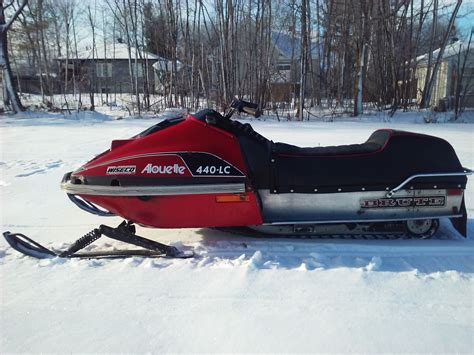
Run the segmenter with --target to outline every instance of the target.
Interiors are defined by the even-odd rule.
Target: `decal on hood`
[[[111,175],[119,175],[126,174],[128,175],[137,173],[136,172],[136,166],[134,165],[129,165],[125,166],[109,166],[107,167],[106,174]]]
[[[184,175],[186,171],[186,167],[182,165],[180,165],[176,163],[172,165],[154,165],[150,163],[145,166],[145,168],[141,171],[142,175],[143,173],[152,174],[158,174],[169,175],[171,174]]]

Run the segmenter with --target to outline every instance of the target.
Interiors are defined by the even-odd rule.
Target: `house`
[[[430,107],[436,107],[440,109],[448,109],[452,108],[456,92],[456,88],[460,80],[461,87],[466,96],[464,103],[465,107],[474,107],[474,48],[472,48],[467,53],[467,58],[464,73],[462,77],[458,78],[460,72],[459,67],[462,67],[468,46],[460,41],[456,41],[447,45],[443,54],[432,90],[430,102]],[[428,53],[417,57],[416,75],[417,83],[417,103],[421,101],[423,91],[428,68]],[[432,52],[432,69],[440,51],[440,48]]]
[[[287,33],[272,31],[271,35],[274,57],[272,63],[272,76],[270,86],[274,101],[284,101],[289,102],[292,98],[299,95],[300,69],[301,45],[301,38]],[[316,68],[319,64],[317,61],[317,42],[310,42],[312,62],[312,67]]]
[[[271,102],[290,103],[294,98],[299,96],[300,77],[301,43],[301,39],[298,34],[293,35],[286,31],[271,31],[269,50],[264,53],[268,57],[269,68],[268,85],[269,90],[265,91],[265,99]],[[218,83],[220,79],[222,61],[219,47],[214,47],[207,56],[210,82],[210,99],[216,99],[220,93],[214,83]],[[236,72],[235,77],[241,80],[249,75],[248,61],[244,60],[238,60],[235,67]],[[252,51],[255,49],[246,42],[247,34],[241,37],[237,37],[235,47]],[[312,68],[316,68],[320,65],[317,60],[317,46],[316,42],[311,42]],[[253,28],[253,22],[251,22],[248,28],[243,28],[243,32]],[[310,84],[309,75],[317,75],[311,71],[308,75],[307,88]],[[251,95],[247,91],[245,95]],[[257,86],[262,83],[257,83]]]
[[[184,83],[190,81],[191,73],[191,67],[182,63],[178,60],[175,61],[175,66],[173,69],[173,61],[165,58],[160,58],[152,65],[154,69],[155,73],[155,89],[156,93],[163,94],[169,92],[171,83],[170,77],[173,71],[176,70],[176,76],[177,76],[174,80],[177,87],[178,92],[185,93],[187,88],[183,87]],[[188,78],[188,81],[183,79]]]
[[[67,92],[71,92],[74,88],[74,82],[84,92],[107,93],[133,93],[136,84],[139,92],[143,92],[147,88],[150,92],[154,92],[155,80],[155,72],[152,66],[155,62],[164,59],[157,55],[131,47],[130,48],[124,43],[114,43],[106,46],[102,45],[98,45],[93,52],[91,45],[87,47],[76,55],[72,55],[68,59],[64,56],[57,58],[59,64],[62,81],[62,91],[66,85],[66,76],[67,78]],[[128,60],[131,56],[131,62]]]
[[[50,95],[59,92],[59,88],[57,84],[58,79],[53,67],[48,65],[47,70],[43,66],[40,68],[37,58],[29,55],[20,55],[18,51],[13,46],[12,50],[11,61],[11,66],[13,78],[13,83],[17,91],[21,93],[40,94]]]

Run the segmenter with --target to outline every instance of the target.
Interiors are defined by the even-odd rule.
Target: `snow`
[[[93,47],[94,46],[90,45],[79,51],[78,54],[70,57],[69,60],[76,60],[93,59],[91,58],[100,59],[116,59],[129,60],[129,47],[124,43],[116,43],[114,44],[109,44],[105,46],[102,44],[97,44],[95,48],[95,53],[93,53]],[[130,55],[132,59],[136,57],[141,59],[158,60],[163,60],[164,58],[152,53],[136,49],[135,47],[131,46],[130,49]],[[67,58],[63,56],[56,59],[64,60]]]
[[[0,352],[5,353],[31,352],[72,353],[253,352],[355,352],[364,353],[401,352],[472,353],[474,349],[474,185],[471,177],[466,194],[469,222],[467,239],[460,237],[447,221],[443,220],[437,237],[431,240],[357,240],[335,239],[310,240],[249,238],[206,229],[161,230],[138,227],[138,234],[183,248],[193,248],[198,257],[184,260],[131,258],[123,260],[39,260],[23,257],[8,246],[4,240],[0,240]],[[94,155],[108,148],[111,140],[130,137],[153,124],[155,120],[133,119],[113,120],[103,116],[70,119],[52,115],[27,115],[22,119],[10,117],[0,119],[0,229],[21,232],[47,246],[60,249],[101,223],[118,225],[120,218],[102,218],[85,213],[72,204],[58,187],[64,173],[78,167]],[[452,143],[464,166],[474,167],[474,125],[449,123],[423,124],[423,116],[418,114],[404,120],[388,122],[376,116],[365,116],[356,120],[346,119],[342,122],[277,122],[273,120],[251,122],[255,129],[271,139],[305,146],[317,146],[362,142],[377,128],[388,127],[436,135],[446,139]],[[90,250],[121,248],[119,243],[104,239],[96,242]]]
[[[460,51],[461,53],[468,49],[468,46],[461,41],[456,41],[456,42],[448,44],[445,48],[442,58],[444,59],[459,55]],[[427,53],[417,57],[415,61],[420,62],[427,64],[428,60],[429,53]],[[432,52],[432,57],[434,61],[438,59],[437,58],[441,49],[440,47]]]

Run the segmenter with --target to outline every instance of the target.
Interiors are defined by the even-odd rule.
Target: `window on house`
[[[275,78],[274,80],[278,82],[286,82],[290,81],[291,77],[291,64],[277,64],[276,69]]]
[[[277,67],[278,70],[281,71],[287,71],[291,69],[291,65],[289,64],[279,64]]]
[[[97,77],[101,77],[105,78],[108,77],[112,77],[112,63],[96,63],[96,71]]]
[[[138,63],[136,67],[134,63],[132,65],[132,71],[133,75],[140,78],[144,76],[144,72],[142,64]]]

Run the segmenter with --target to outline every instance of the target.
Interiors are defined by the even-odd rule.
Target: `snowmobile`
[[[130,255],[188,257],[193,254],[136,235],[134,224],[157,228],[216,228],[255,235],[279,236],[352,235],[385,235],[401,234],[421,238],[433,237],[439,225],[439,218],[449,217],[457,231],[465,237],[467,216],[464,199],[467,177],[472,171],[462,166],[453,148],[447,141],[433,136],[390,129],[381,129],[372,133],[366,142],[360,144],[307,148],[271,141],[254,131],[250,124],[230,119],[235,112],[244,113],[259,117],[258,105],[236,99],[225,116],[211,109],[164,120],[129,139],[112,141],[111,147],[76,170],[65,175],[60,185],[71,201],[85,211],[102,216],[122,216],[126,221],[116,228],[102,225],[78,240],[67,250],[60,253],[47,249],[22,234],[5,232],[4,236],[13,248],[34,257],[121,257]],[[78,253],[102,235],[138,246],[145,249],[110,253]]]

